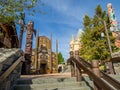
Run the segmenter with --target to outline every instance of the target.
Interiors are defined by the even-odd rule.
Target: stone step
[[[64,84],[60,83],[62,84],[58,83],[60,84],[47,84],[49,85],[45,84],[41,85],[42,84],[36,84],[26,85],[28,84],[24,85],[25,84],[21,85],[16,85],[14,88],[14,90],[37,90],[35,89],[40,90],[64,90],[62,89],[69,90],[73,90],[71,89],[76,90],[82,90],[80,89],[84,90],[88,90],[86,89],[90,90],[90,87],[89,87],[85,85],[78,84],[74,83],[68,84]]]
[[[31,87],[27,88],[23,88],[19,87],[21,88],[16,88],[13,90],[95,90],[88,87],[77,87],[65,88],[29,88]]]
[[[84,81],[91,81],[92,79],[88,76],[83,76],[82,79]]]
[[[53,78],[49,77],[50,78],[46,77],[36,78],[26,79],[22,79],[18,80],[17,85],[14,86],[14,90],[93,90],[93,83],[89,77],[88,76],[84,76],[83,79],[85,81],[77,82],[76,81],[76,77],[66,78],[67,77],[62,78],[64,77],[55,78],[51,77]]]
[[[43,78],[31,79],[27,79],[19,80],[18,79],[17,84],[32,84],[37,83],[35,84],[39,83],[37,84],[46,83],[51,83],[55,82],[53,83],[60,82],[76,82],[76,78],[74,77],[70,78]]]
[[[82,82],[58,82],[46,83],[32,83],[34,84],[38,84],[42,86],[46,85],[50,86],[51,85],[57,85],[55,86],[60,85],[64,86],[69,85],[67,86],[72,85],[85,86],[89,84],[89,85],[93,85],[93,83],[94,82],[90,81],[86,83],[85,81],[80,81]],[[33,85],[31,84],[24,83],[22,84],[16,84],[19,85]]]
[[[71,72],[71,66],[69,65],[67,65],[64,72]]]

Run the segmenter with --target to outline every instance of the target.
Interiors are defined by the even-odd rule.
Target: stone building
[[[76,37],[73,36],[73,34],[70,42],[70,52],[73,51],[74,52],[81,49],[82,45],[81,47],[81,42],[80,41],[81,35],[83,31],[80,29],[79,29]]]
[[[58,66],[57,53],[57,49],[56,52],[53,52],[52,49],[52,35],[50,39],[45,36],[39,36],[38,38],[37,36],[36,43],[36,48],[33,50],[32,55],[32,59],[31,68],[32,72],[41,74],[56,73],[58,72]],[[57,46],[57,43],[56,44]]]

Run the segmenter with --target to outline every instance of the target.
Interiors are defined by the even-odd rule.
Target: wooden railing
[[[120,82],[106,74],[102,71],[100,71],[101,75],[102,78],[108,82],[117,89],[119,90],[120,88]],[[92,65],[82,58],[80,56],[80,61],[90,68],[92,69]]]
[[[20,78],[22,66],[22,62],[24,61],[24,54],[22,50],[17,49],[13,49],[13,51],[10,49],[0,49],[2,50],[6,53],[7,53],[6,57],[4,59],[4,52],[3,55],[3,59],[1,58],[2,59],[0,63],[0,90],[12,90],[12,89],[15,84],[18,78],[19,79]],[[10,54],[11,53],[13,54]]]
[[[81,79],[82,75],[81,69],[85,71],[86,73],[87,74],[91,77],[94,83],[94,90],[112,90],[116,89],[119,90],[120,88],[120,82],[119,82],[106,74],[104,72],[100,71],[99,72],[99,67],[95,65],[98,65],[96,64],[94,65],[89,63],[85,60],[84,59],[79,57],[79,55],[75,56],[74,58],[73,54],[68,60],[68,62],[70,62],[72,66],[73,67],[75,68],[71,68],[71,75],[76,73],[75,72],[75,70],[79,70],[80,71],[76,71],[77,73],[78,74],[72,76],[76,76],[80,82],[80,80],[83,80]],[[75,69],[76,66],[77,69]],[[100,75],[97,74],[100,73]],[[94,71],[95,68],[95,73]]]
[[[9,75],[14,69],[15,71],[15,69],[20,62],[23,61],[24,61],[24,57],[22,56],[12,64],[0,77],[0,82],[3,82]]]

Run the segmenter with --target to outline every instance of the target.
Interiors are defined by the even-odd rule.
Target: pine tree
[[[64,61],[64,60],[63,56],[61,52],[59,52],[58,55],[58,64],[62,64]]]

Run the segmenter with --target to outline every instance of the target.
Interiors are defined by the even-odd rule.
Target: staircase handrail
[[[112,90],[114,89],[110,86],[100,78],[92,72],[92,70],[87,68],[85,65],[90,66],[88,67],[92,67],[89,62],[88,64],[86,61],[83,62],[84,59],[80,58],[79,59],[78,61],[76,58],[72,57],[71,56],[68,60],[68,62],[75,62],[77,67],[79,70],[83,69],[93,80],[96,84],[104,90]]]
[[[117,89],[120,89],[120,82],[110,76],[106,74],[102,71],[100,71],[101,73],[102,78],[108,82]],[[92,65],[84,59],[80,57],[79,57],[81,62],[85,64],[83,65],[86,65],[92,69]]]
[[[3,82],[9,75],[17,66],[21,61],[24,61],[24,57],[23,56],[19,57],[7,70],[0,76],[0,82]]]
[[[119,90],[120,88],[120,82],[110,76],[106,74],[102,71],[100,71],[101,73],[102,78],[112,85],[114,87]]]

